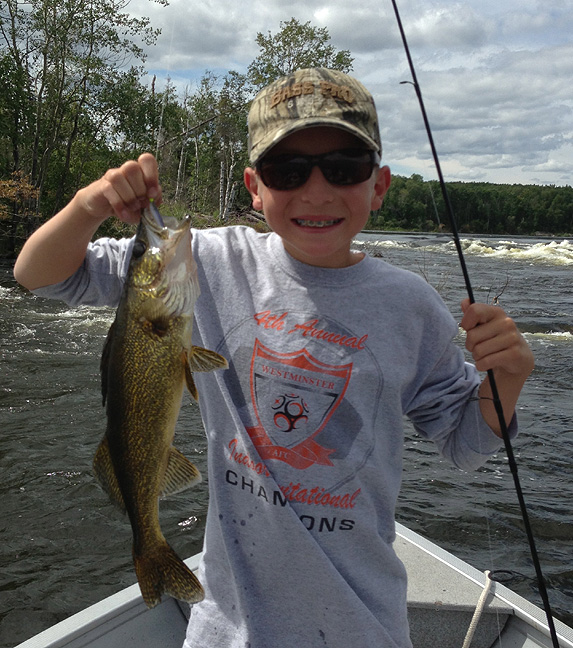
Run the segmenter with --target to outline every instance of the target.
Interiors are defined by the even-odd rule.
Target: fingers
[[[157,161],[153,155],[149,153],[144,153],[139,157],[138,162],[141,168],[147,189],[147,198],[155,200],[159,205],[161,201],[161,189],[159,185]]]
[[[478,324],[475,328],[468,330],[466,341],[466,347],[472,354],[476,367],[481,371],[486,371],[497,367],[504,368],[510,373],[514,373],[513,364],[519,360],[520,348],[523,340],[513,321],[508,316],[503,318],[493,319],[486,323]]]
[[[155,199],[159,205],[161,201],[161,191],[158,179],[158,169],[156,160],[151,154],[145,153],[136,161],[128,161],[118,168],[108,170],[102,179],[102,193],[117,217],[124,221],[133,223],[139,221],[141,209],[148,205],[150,199]]]
[[[476,367],[480,371],[486,371],[490,369],[502,369],[511,374],[529,373],[533,367],[533,356],[525,340],[519,331],[515,323],[500,307],[475,303],[470,305],[468,300],[464,300],[462,307],[464,314],[460,326],[467,331],[466,347],[472,354]]]
[[[460,324],[466,331],[470,331],[480,324],[484,324],[493,320],[508,317],[500,307],[479,303],[470,304],[469,299],[465,298],[461,303],[462,310],[464,314]]]

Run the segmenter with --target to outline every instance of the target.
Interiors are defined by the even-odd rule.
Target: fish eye
[[[133,247],[132,254],[135,258],[140,258],[145,253],[147,248],[146,244],[142,241],[137,239],[134,243]]]

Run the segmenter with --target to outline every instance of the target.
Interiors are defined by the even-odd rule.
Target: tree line
[[[569,186],[508,184],[447,182],[447,191],[457,227],[460,232],[490,234],[519,234],[524,235],[547,234],[569,236],[573,234],[573,188]],[[438,180],[424,181],[422,176],[415,174],[410,177],[394,176],[381,209],[372,214],[367,226],[371,229],[422,231],[450,230],[449,219]]]
[[[335,50],[327,30],[293,20],[281,22],[277,33],[258,33],[255,40],[260,52],[244,74],[234,71],[218,76],[207,70],[195,86],[179,92],[170,79],[162,87],[146,74],[143,44],[154,45],[159,35],[147,18],[135,18],[128,13],[129,0],[29,0],[1,0],[0,11],[0,254],[13,257],[24,240],[36,227],[63,207],[79,188],[100,177],[108,169],[149,150],[157,156],[166,205],[177,215],[183,212],[202,215],[207,224],[227,223],[231,215],[250,211],[250,198],[242,184],[242,171],[248,162],[246,112],[255,93],[270,81],[297,68],[319,65],[350,72],[353,60],[348,50]],[[381,211],[372,215],[370,227],[420,229],[439,227],[444,222],[437,188],[415,176],[408,179],[396,177]],[[511,214],[502,206],[511,203],[488,184],[466,188],[451,185],[458,202],[458,192],[464,226],[471,227],[526,227],[529,204],[522,198],[523,213],[512,207]],[[547,220],[546,199],[532,198],[528,202],[540,205],[534,229],[558,230],[571,231],[571,200],[568,193],[549,203],[555,218]],[[123,225],[110,219],[104,226],[104,233],[123,234]],[[532,194],[545,192],[545,188],[531,188]],[[166,6],[168,0],[152,0]]]

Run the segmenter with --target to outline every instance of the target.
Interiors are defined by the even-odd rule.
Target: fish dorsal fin
[[[97,450],[94,458],[93,465],[96,476],[103,489],[108,495],[110,499],[122,512],[126,512],[125,503],[117,479],[110,454],[107,436],[104,437]]]
[[[201,474],[194,464],[180,452],[172,447],[169,454],[167,466],[163,481],[160,497],[164,497],[175,494],[195,485],[201,481]]]
[[[191,371],[196,372],[207,372],[212,370],[228,368],[228,362],[224,357],[213,351],[197,346],[192,346],[191,352],[188,356],[188,361]]]

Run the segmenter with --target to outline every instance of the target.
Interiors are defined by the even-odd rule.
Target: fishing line
[[[548,626],[554,648],[559,648],[559,643],[556,632],[544,577],[542,572],[528,513],[519,477],[516,463],[493,371],[491,369],[487,371],[494,406],[498,418],[509,466],[511,471],[532,558],[537,578],[538,587],[547,619]],[[418,99],[438,176],[441,189],[456,249],[464,278],[467,293],[471,304],[475,302],[472,288],[451,204],[445,183],[421,92],[397,5],[396,0],[391,0],[412,76],[412,81],[406,81],[401,83],[408,83],[414,86]]]

